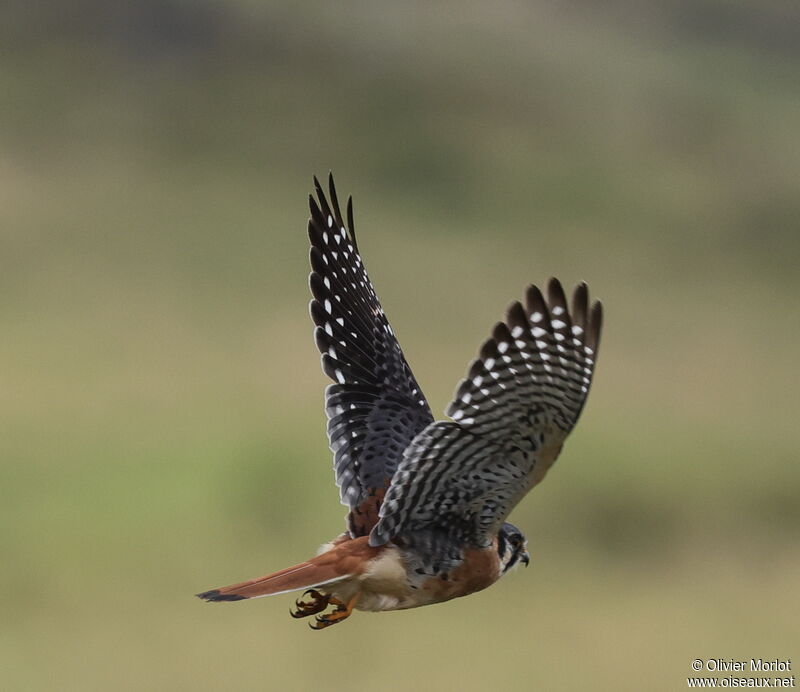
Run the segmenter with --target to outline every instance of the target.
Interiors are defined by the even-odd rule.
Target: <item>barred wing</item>
[[[380,521],[371,534],[371,543],[378,546],[399,535],[417,544],[423,541],[439,543],[438,550],[487,545],[520,499],[543,478],[561,450],[563,442],[577,421],[591,385],[601,330],[602,308],[598,300],[589,310],[588,289],[582,282],[574,291],[570,312],[561,283],[551,278],[546,299],[535,285],[527,288],[525,306],[516,301],[508,310],[505,322],[498,323],[458,387],[455,396],[445,412],[453,420],[431,423],[410,445],[385,498]]]
[[[333,180],[329,177],[330,204],[315,177],[317,200],[310,196],[311,217],[308,227],[312,271],[309,280],[313,299],[310,304],[310,312],[315,326],[315,341],[322,355],[322,369],[335,383],[326,389],[329,444],[334,454],[335,475],[342,503],[350,507],[348,522],[351,535],[367,535],[377,520],[380,503],[405,449],[414,437],[433,420],[430,409],[405,359],[365,270],[355,238],[351,199],[347,199],[347,224],[342,220]]]

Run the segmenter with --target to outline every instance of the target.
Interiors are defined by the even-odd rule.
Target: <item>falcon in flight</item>
[[[235,601],[307,589],[291,614],[297,618],[315,615],[311,628],[322,629],[346,619],[354,610],[387,611],[439,603],[487,588],[519,563],[529,563],[526,538],[505,519],[526,493],[544,478],[577,421],[591,385],[601,332],[602,308],[599,301],[590,304],[586,283],[577,284],[569,302],[558,279],[550,279],[544,292],[530,284],[522,301],[513,302],[481,347],[446,410],[449,420],[435,421],[428,404],[407,363],[366,272],[354,232],[352,199],[348,199],[345,222],[331,176],[328,198],[315,177],[316,199],[310,195],[310,311],[324,371],[333,382],[325,391],[328,436],[341,500],[349,509],[346,532],[325,545],[309,560],[263,577],[198,594],[205,601]]]

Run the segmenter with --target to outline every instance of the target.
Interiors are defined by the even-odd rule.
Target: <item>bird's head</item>
[[[506,573],[513,567],[521,562],[527,566],[531,560],[527,549],[527,540],[520,530],[512,524],[505,522],[498,533],[498,552],[500,560],[501,571],[501,575]]]

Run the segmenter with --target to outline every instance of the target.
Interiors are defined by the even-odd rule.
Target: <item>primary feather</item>
[[[382,545],[392,539],[410,543],[432,556],[446,554],[456,558],[465,546],[487,546],[518,501],[545,476],[578,418],[591,385],[602,323],[602,308],[599,301],[589,308],[587,287],[580,283],[573,295],[571,314],[560,282],[550,279],[547,300],[535,285],[527,288],[525,304],[516,301],[482,347],[446,411],[453,421],[435,421],[419,434],[408,447],[381,508],[380,520],[370,535],[371,545]]]
[[[321,354],[323,371],[336,383],[326,389],[327,428],[341,500],[350,510],[348,526],[352,536],[367,535],[378,518],[378,507],[405,450],[413,438],[433,420],[429,406],[410,369],[364,267],[355,237],[351,199],[347,205],[347,224],[342,217],[331,176],[329,182],[330,203],[315,177],[316,199],[310,197],[311,216],[308,226],[312,270],[309,281],[313,298],[309,308],[315,327],[314,337]]]

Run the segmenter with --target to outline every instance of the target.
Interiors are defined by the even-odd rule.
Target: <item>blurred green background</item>
[[[0,11],[2,115],[0,134],[0,594],[0,686],[6,690],[108,690],[683,689],[693,658],[799,657],[800,520],[797,411],[800,182],[800,11],[795,0],[725,0],[373,3],[146,0],[128,3],[76,0],[61,4],[6,3]],[[437,417],[494,321],[529,282],[585,280],[605,304],[607,318],[598,371],[586,411],[554,471],[511,517],[528,535],[534,563],[485,592],[435,607],[379,615],[359,613],[341,627],[318,634],[288,617],[289,595],[242,604],[205,605],[192,594],[299,562],[343,528],[324,431],[321,373],[308,319],[306,218],[311,176],[335,172],[341,197],[353,193],[360,246],[379,294]]]

